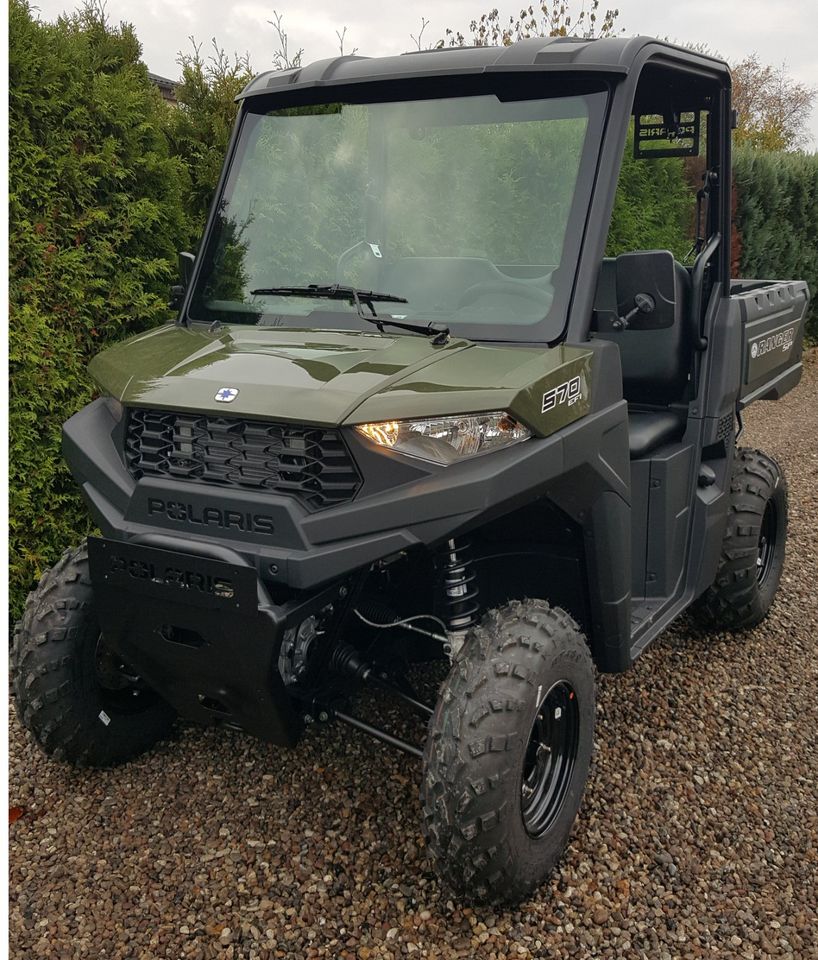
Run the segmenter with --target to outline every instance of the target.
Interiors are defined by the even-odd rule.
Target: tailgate
[[[739,410],[757,400],[778,398],[796,386],[801,377],[804,329],[809,296],[808,285],[803,281],[759,282],[739,281],[734,285],[733,300],[738,303],[742,324],[742,377],[738,403]]]

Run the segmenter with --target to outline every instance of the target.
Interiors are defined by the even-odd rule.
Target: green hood
[[[541,412],[543,390],[566,376],[583,372],[587,395],[589,351],[568,347],[511,347],[478,344],[455,338],[441,348],[422,336],[327,330],[288,329],[235,325],[221,327],[216,331],[167,325],[107,349],[93,360],[88,370],[101,387],[127,405],[326,425],[503,409],[511,410],[538,433],[551,432],[563,423],[550,421],[546,431]],[[240,391],[230,405],[215,401],[216,393],[226,386]]]

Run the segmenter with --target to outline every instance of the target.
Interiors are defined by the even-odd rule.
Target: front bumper
[[[404,459],[360,446],[353,451],[365,481],[358,500],[312,513],[293,498],[271,493],[160,478],[133,479],[122,460],[122,424],[103,401],[95,401],[65,423],[63,452],[106,539],[89,540],[92,582],[101,631],[108,646],[183,717],[203,723],[228,722],[270,742],[291,747],[301,734],[302,712],[285,687],[279,669],[279,656],[286,631],[331,604],[337,613],[354,575],[376,561],[421,544],[430,545],[480,517],[538,492],[531,470],[541,475],[546,463],[558,474],[561,462],[559,441],[540,441],[451,468],[406,463]]]
[[[71,418],[64,426],[63,453],[103,534],[111,539],[141,541],[156,534],[171,538],[183,552],[192,543],[222,548],[254,568],[260,581],[295,590],[313,590],[381,559],[422,544],[434,545],[476,523],[508,512],[543,495],[547,483],[565,473],[564,432],[448,467],[426,464],[373,448],[365,441],[349,435],[350,446],[365,483],[354,501],[312,513],[290,496],[169,479],[147,478],[134,482],[122,459],[120,428],[104,401],[96,400]]]
[[[582,528],[590,608],[587,625],[601,669],[620,670],[629,663],[630,615],[629,471],[626,408],[622,400],[589,414],[546,438],[530,439],[511,448],[446,467],[424,464],[373,447],[350,431],[346,437],[364,482],[354,501],[312,512],[286,495],[168,479],[133,479],[123,461],[123,428],[102,399],[90,404],[64,424],[63,453],[104,536],[115,541],[146,545],[183,554],[200,554],[248,567],[268,597],[308,598],[379,561],[418,547],[431,548],[523,507],[537,511],[537,501],[551,501]]]

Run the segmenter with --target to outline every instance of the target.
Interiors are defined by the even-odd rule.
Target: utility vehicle
[[[589,771],[594,735],[595,671],[622,672],[686,609],[718,630],[748,629],[767,615],[780,582],[787,529],[786,480],[770,455],[737,447],[745,406],[784,395],[800,380],[806,283],[731,280],[730,73],[717,59],[648,38],[627,39],[532,39],[501,48],[447,49],[379,59],[347,56],[256,77],[242,93],[235,131],[198,254],[183,254],[174,321],[108,349],[89,365],[101,395],[64,424],[64,454],[102,533],[65,554],[31,595],[12,650],[16,702],[21,719],[48,754],[80,766],[124,762],[166,735],[175,716],[235,726],[283,747],[296,744],[307,723],[342,722],[422,759],[421,808],[427,848],[440,874],[462,897],[517,900],[542,883],[568,842]],[[630,162],[679,165],[691,180],[689,263],[653,242],[608,258],[604,253],[624,153]],[[424,717],[423,744],[362,718],[355,695],[377,686]],[[437,658],[452,662],[435,704],[423,702],[412,663]]]

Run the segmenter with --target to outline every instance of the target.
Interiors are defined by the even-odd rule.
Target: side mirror
[[[184,251],[179,253],[178,257],[179,277],[180,283],[170,287],[170,298],[168,304],[168,308],[177,310],[181,308],[186,291],[191,281],[195,259],[195,254]]]
[[[620,255],[616,260],[616,282],[617,316],[611,323],[614,330],[632,329],[637,330],[661,329],[673,326],[676,321],[680,293],[678,289],[677,265],[670,251],[638,251]]]

